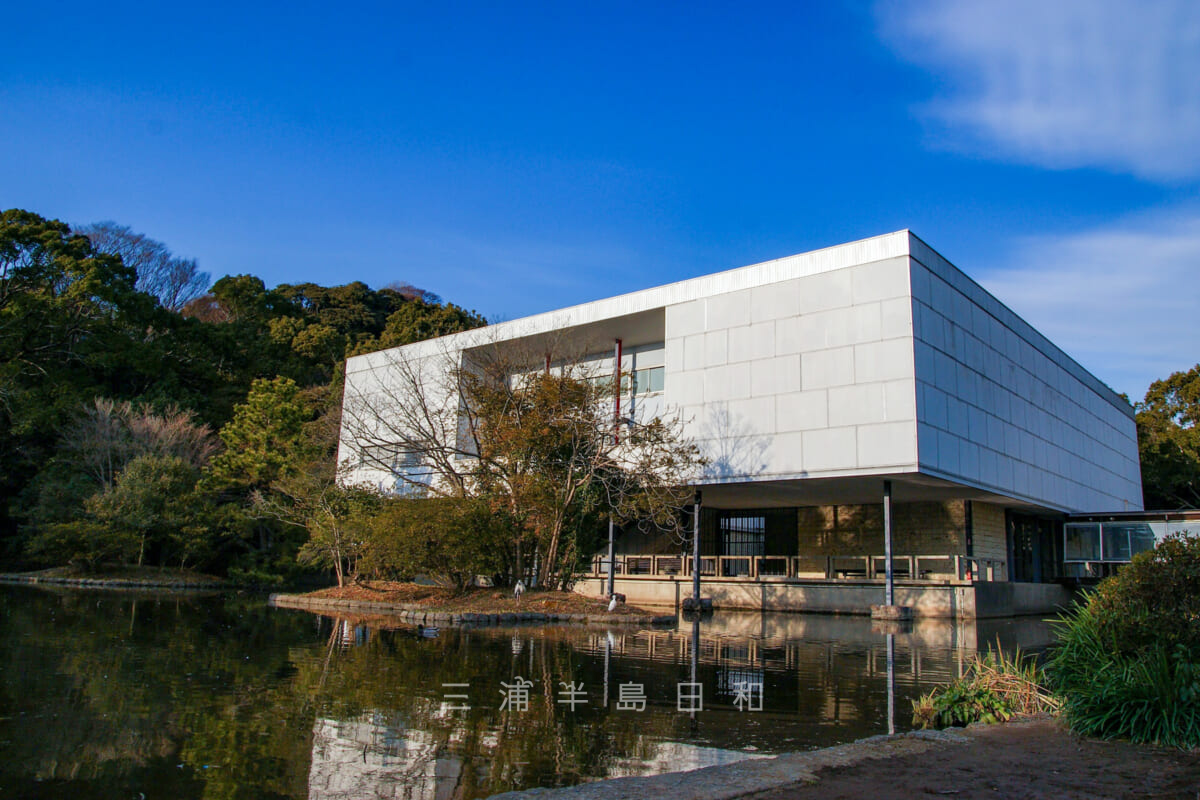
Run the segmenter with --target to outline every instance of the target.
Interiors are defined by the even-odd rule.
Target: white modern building
[[[882,500],[886,480],[891,488],[899,600],[923,613],[968,616],[1032,609],[1057,602],[1063,559],[1062,522],[1067,514],[1138,511],[1142,497],[1133,408],[1002,303],[909,231],[900,231],[354,358],[347,361],[346,404],[385,396],[407,382],[439,397],[447,436],[455,435],[457,396],[443,378],[446,359],[468,365],[473,348],[505,341],[553,359],[556,349],[588,354],[601,372],[619,365],[621,374],[634,376],[621,403],[636,419],[668,411],[680,414],[710,462],[700,485],[704,505],[702,547],[705,592],[719,605],[859,612],[878,599],[882,562]],[[690,568],[677,543],[629,535],[620,540],[619,588],[633,603],[674,603]],[[355,458],[365,445],[344,427],[341,458],[355,468],[351,479],[390,487],[396,476]],[[420,470],[419,457],[398,452],[392,470]],[[582,591],[600,591],[598,578],[580,582]]]

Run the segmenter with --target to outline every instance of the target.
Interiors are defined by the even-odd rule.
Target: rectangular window
[[[1102,527],[1103,561],[1126,561],[1130,560],[1128,529],[1123,525],[1104,524]]]
[[[633,383],[632,390],[634,395],[642,395],[663,392],[665,382],[665,369],[661,367],[653,367],[636,370],[633,375]]]
[[[1155,543],[1155,538],[1150,526],[1144,523],[1103,523],[1104,561],[1128,561],[1136,554],[1145,550],[1153,550]]]
[[[720,520],[724,556],[759,556],[764,555],[766,520],[764,516],[727,516]]]
[[[1099,561],[1101,556],[1100,545],[1100,526],[1096,524],[1078,524],[1072,523],[1064,526],[1064,561]]]
[[[1104,523],[1069,523],[1064,526],[1064,562],[1128,562],[1137,553],[1153,549],[1156,541],[1152,528],[1148,523],[1129,523],[1108,522]]]
[[[1154,549],[1156,542],[1155,534],[1149,525],[1143,523],[1130,526],[1130,550],[1131,556],[1136,555],[1141,552]]]

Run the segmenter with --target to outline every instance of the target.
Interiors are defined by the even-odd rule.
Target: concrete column
[[[700,584],[701,562],[700,545],[701,493],[698,489],[695,496],[693,528],[693,600],[696,610],[700,610],[700,600],[701,594]]]
[[[611,513],[608,523],[608,566],[607,589],[606,595],[611,598],[614,592],[615,551],[614,538],[614,522]]]
[[[892,484],[890,480],[885,480],[883,492],[883,513],[884,535],[885,565],[885,605],[894,606],[894,582],[892,556],[892,530],[891,507]]]

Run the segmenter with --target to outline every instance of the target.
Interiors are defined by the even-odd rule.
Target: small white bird
[[[608,606],[608,612],[613,612],[616,608],[618,604],[618,599],[615,594],[611,598],[610,602]]]
[[[514,596],[519,604],[525,591],[525,587],[522,581],[518,580],[515,585],[513,592]]]

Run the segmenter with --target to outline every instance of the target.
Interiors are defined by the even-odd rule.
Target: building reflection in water
[[[790,615],[720,614],[710,619],[682,621],[678,630],[635,631],[557,628],[517,628],[444,631],[438,642],[418,642],[402,630],[374,630],[342,620],[332,621],[331,640],[355,676],[387,672],[389,659],[422,646],[443,648],[421,655],[431,664],[473,653],[481,658],[470,678],[471,710],[453,712],[441,696],[441,681],[465,676],[411,672],[404,687],[382,686],[364,692],[364,699],[392,700],[402,711],[379,705],[349,716],[321,715],[314,722],[309,798],[472,798],[512,789],[692,769],[790,750],[824,746],[908,728],[910,699],[961,674],[981,643],[998,639],[1001,646],[1035,649],[1050,639],[1033,621],[985,623],[920,620],[908,630],[884,632],[863,619]],[[534,683],[527,712],[500,711],[501,683],[518,675]],[[644,712],[616,711],[619,684],[641,683],[647,700]],[[683,680],[703,685],[703,710],[680,711],[677,684]],[[586,686],[586,706],[567,708],[555,694],[570,681]],[[748,691],[763,698],[762,711],[739,710],[737,696]]]

